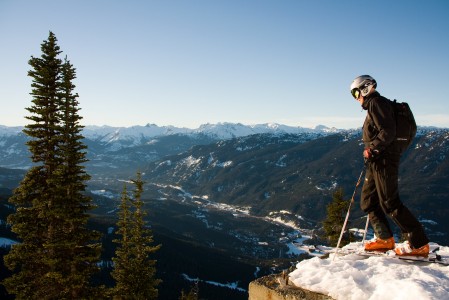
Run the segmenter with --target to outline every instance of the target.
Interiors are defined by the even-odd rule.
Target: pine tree
[[[90,230],[86,227],[89,217],[88,212],[94,208],[91,198],[85,195],[86,182],[91,178],[85,171],[83,165],[87,160],[85,151],[87,147],[83,144],[81,132],[83,128],[79,123],[82,118],[78,113],[78,95],[73,92],[75,87],[72,82],[76,77],[75,70],[66,57],[62,67],[62,78],[60,94],[61,130],[60,142],[61,162],[53,176],[54,184],[59,188],[57,195],[61,196],[54,199],[56,203],[51,226],[53,226],[53,239],[48,241],[46,245],[55,256],[51,259],[58,264],[53,267],[55,277],[50,284],[61,287],[61,294],[68,298],[76,299],[90,295],[92,291],[89,286],[89,280],[92,274],[98,271],[97,264],[101,250],[101,245],[97,242],[100,237],[98,233]]]
[[[141,178],[141,174],[137,172],[137,179],[132,181],[135,187],[134,194],[134,199],[131,199],[125,186],[122,192],[117,234],[122,238],[113,240],[118,244],[116,255],[113,259],[114,263],[114,268],[112,275],[116,282],[116,285],[113,292],[115,299],[157,299],[158,295],[157,287],[161,280],[155,278],[156,270],[156,260],[152,260],[149,256],[159,249],[162,245],[152,246],[154,242],[151,229],[147,228],[145,224],[144,218],[146,214],[143,209],[143,202],[141,198],[144,183]]]
[[[63,62],[57,57],[61,52],[54,34],[50,31],[48,40],[41,45],[42,54],[40,58],[31,57],[29,63],[32,68],[28,74],[32,79],[32,106],[27,109],[31,115],[26,118],[33,122],[25,127],[24,131],[30,138],[28,145],[35,165],[29,170],[9,201],[18,207],[16,212],[7,219],[22,243],[13,246],[9,254],[5,256],[5,264],[12,270],[16,272],[3,282],[9,292],[16,295],[18,299],[76,299],[89,297],[92,291],[89,286],[89,279],[96,270],[100,247],[97,234],[87,229],[86,225],[89,217],[87,213],[92,208],[91,199],[84,195],[85,183],[89,178],[81,164],[86,161],[79,122],[77,95],[73,93],[74,86],[72,80],[76,78],[74,68],[67,59]]]
[[[184,291],[183,289],[181,292],[181,294],[178,300],[198,300],[199,288],[198,281],[195,281],[195,284],[191,289],[187,295]]]
[[[181,291],[181,294],[179,298],[177,299],[182,300],[198,300],[198,296],[197,295],[193,290],[194,289],[191,289],[188,294],[185,294],[184,290]]]
[[[112,294],[125,296],[131,293],[130,287],[127,282],[128,276],[132,271],[129,267],[128,263],[131,259],[131,251],[130,253],[131,243],[130,239],[131,223],[130,198],[125,184],[121,196],[121,202],[119,208],[119,219],[117,223],[118,228],[117,233],[122,238],[112,240],[119,245],[116,250],[114,259],[112,259],[114,263],[114,269],[111,273],[116,282],[116,285]]]
[[[340,235],[345,218],[345,215],[349,206],[349,200],[344,200],[344,193],[342,188],[338,188],[333,194],[333,198],[332,202],[327,205],[327,214],[326,218],[323,223],[323,227],[325,232],[325,237],[329,242],[330,246],[336,246]],[[342,239],[343,245],[349,242],[350,238],[347,237]]]

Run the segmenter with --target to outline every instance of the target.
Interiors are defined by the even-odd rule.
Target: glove
[[[366,148],[365,149],[363,152],[363,157],[368,161],[372,161],[376,159],[379,155],[379,150],[376,149]]]

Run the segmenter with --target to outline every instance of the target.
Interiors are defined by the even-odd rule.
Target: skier
[[[398,256],[420,256],[427,257],[429,253],[429,241],[421,224],[409,210],[400,200],[398,190],[398,179],[399,165],[401,153],[395,140],[396,128],[396,121],[392,105],[388,99],[382,96],[376,91],[377,83],[370,75],[363,75],[355,78],[350,87],[351,94],[361,105],[363,109],[368,111],[363,127],[363,141],[365,145],[363,155],[367,164],[365,178],[361,195],[361,208],[368,216],[375,233],[376,239],[365,244],[365,251],[383,251],[394,250]],[[407,237],[408,241],[400,247],[395,247],[395,242],[386,215],[388,215]]]

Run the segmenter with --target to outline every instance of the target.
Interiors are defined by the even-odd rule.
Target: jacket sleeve
[[[374,140],[373,139],[370,145],[370,148],[375,149],[382,151],[386,148],[395,140],[396,132],[396,123],[393,108],[388,99],[382,98],[375,99],[378,101],[372,101],[368,111],[376,129],[379,130]]]

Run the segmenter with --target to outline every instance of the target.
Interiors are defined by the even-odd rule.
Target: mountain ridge
[[[299,126],[292,126],[276,123],[263,123],[250,125],[246,125],[241,123],[220,122],[218,123],[208,123],[200,125],[198,128],[177,127],[170,125],[164,126],[160,126],[153,124],[127,126],[95,125],[85,125],[82,132],[85,138],[110,143],[120,140],[126,140],[142,138],[149,138],[172,135],[206,135],[218,139],[227,139],[263,133],[280,134],[322,133],[330,134],[345,131],[351,131],[358,130],[361,128],[341,129],[322,125],[318,125],[314,128],[303,127]],[[0,136],[8,136],[20,134],[25,126],[12,126],[0,125]],[[448,129],[432,126],[417,126],[421,129],[428,130]]]
[[[211,123],[201,124],[198,128],[192,129],[184,127],[176,127],[171,125],[165,126],[159,126],[155,124],[137,125],[126,127],[120,126],[100,125],[86,125],[82,132],[84,136],[91,139],[100,140],[107,142],[111,142],[121,138],[125,139],[142,137],[148,138],[162,136],[180,134],[200,134],[209,135],[219,139],[225,139],[238,137],[255,134],[266,133],[304,133],[337,132],[342,130],[334,127],[330,128],[324,125],[319,125],[314,128],[307,128],[299,126],[291,126],[275,123],[265,123],[250,125],[245,125],[241,123],[220,122],[212,124]],[[0,136],[5,135],[14,135],[23,130],[24,126],[10,126],[0,125]]]

